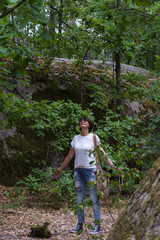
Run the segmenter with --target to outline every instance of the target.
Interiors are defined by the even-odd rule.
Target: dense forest
[[[17,128],[22,126],[42,141],[48,141],[46,148],[52,149],[52,156],[43,152],[43,162],[36,154],[36,149],[29,153],[15,149],[12,154],[24,160],[24,165],[33,170],[26,181],[21,181],[32,188],[31,191],[37,191],[44,185],[38,182],[40,177],[44,181],[45,177],[53,172],[55,166],[52,160],[53,154],[60,153],[65,154],[69,148],[70,140],[79,132],[78,119],[83,115],[90,117],[95,123],[94,132],[100,136],[104,148],[120,171],[115,170],[110,177],[112,181],[110,187],[112,191],[119,186],[118,174],[123,178],[122,192],[131,193],[136,189],[137,185],[158,157],[160,153],[160,131],[159,127],[160,121],[160,83],[159,79],[160,73],[160,2],[155,0],[117,0],[113,1],[107,0],[94,1],[59,0],[2,0],[0,7],[0,109],[1,114],[0,123],[1,130]],[[75,91],[79,90],[79,97],[73,99],[68,96],[57,95],[52,97],[40,99],[29,93],[24,96],[17,96],[17,87],[29,87],[33,84],[31,73],[37,74],[40,79],[44,73],[43,78],[51,76],[52,80],[51,84],[54,89],[58,80],[52,77],[51,65],[53,60],[64,59],[72,60],[70,66],[78,74],[79,86]],[[121,67],[123,63],[148,70],[148,74],[143,74],[127,72],[123,73]],[[72,195],[72,189],[62,189],[65,181],[73,181],[68,177],[72,174],[68,171],[64,175],[65,180],[61,179],[61,183],[53,189],[59,193],[60,186],[62,192]],[[141,110],[135,114],[126,110],[126,101],[138,103]],[[92,76],[93,71],[89,70],[91,63],[101,61],[96,70],[99,77]],[[112,70],[102,65],[107,61],[112,62]],[[5,162],[6,156],[2,150],[1,162]],[[4,145],[1,141],[1,150]]]

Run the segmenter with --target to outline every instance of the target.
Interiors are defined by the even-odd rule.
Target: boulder
[[[121,214],[113,227],[113,230],[109,234],[106,240],[121,240],[119,239],[126,240],[160,240],[160,157],[153,165],[150,171],[146,174],[145,178],[141,181],[139,186],[137,190],[136,190],[128,203],[127,207],[125,209]]]

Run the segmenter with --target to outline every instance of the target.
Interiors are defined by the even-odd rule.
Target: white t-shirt
[[[82,136],[81,134],[75,136],[72,141],[71,144],[72,147],[75,151],[75,158],[74,167],[75,169],[78,167],[82,166],[87,169],[88,169],[96,167],[96,161],[95,157],[93,153],[91,153],[94,149],[93,135],[94,134],[90,133],[86,136]],[[96,134],[96,144],[98,145],[100,142],[100,140],[98,136]]]

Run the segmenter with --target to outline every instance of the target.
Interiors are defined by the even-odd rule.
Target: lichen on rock
[[[138,189],[134,193],[125,209],[120,216],[113,227],[113,229],[108,236],[106,240],[120,240],[118,239],[127,240],[160,240],[160,182],[160,157],[153,165],[150,171],[146,175],[144,179],[141,182]]]

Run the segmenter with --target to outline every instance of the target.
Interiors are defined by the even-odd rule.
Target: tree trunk
[[[116,82],[117,98],[116,102],[117,108],[117,112],[120,113],[119,107],[120,107],[122,103],[121,92],[121,54],[120,49],[116,54],[115,58],[116,66],[116,70],[115,68],[116,74]],[[117,0],[117,8],[118,10],[121,9],[121,0]]]
[[[106,240],[117,240],[121,239],[124,240],[138,239],[145,240],[158,240],[160,235],[159,224],[159,210],[160,212],[159,206],[160,184],[160,157],[154,164],[149,172],[145,176],[140,183],[138,188],[133,194],[124,210],[120,215],[109,234]]]
[[[63,0],[61,0],[60,3],[60,10],[58,11],[59,23],[59,40],[58,44],[59,52],[59,57],[61,57],[61,40],[62,26],[62,22],[63,10],[62,12],[63,5],[62,7]]]
[[[121,0],[117,0],[117,9],[121,9]]]
[[[50,11],[50,21],[51,27],[50,25],[49,31],[53,39],[54,39],[55,35],[55,15],[54,4],[54,0],[51,5],[52,7]],[[52,45],[50,49],[51,49],[51,53],[52,52],[54,51],[54,46]]]
[[[62,9],[62,0],[61,0],[61,4],[60,9],[58,13],[59,19],[59,33],[61,36],[62,30],[62,14],[63,16]]]

